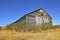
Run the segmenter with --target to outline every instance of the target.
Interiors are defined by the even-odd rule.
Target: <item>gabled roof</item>
[[[43,8],[39,8],[39,9],[33,11],[27,14],[26,14],[20,18],[15,22],[17,22],[26,17],[26,15],[31,14],[40,10],[42,10],[47,13],[48,16],[52,19],[52,18]]]

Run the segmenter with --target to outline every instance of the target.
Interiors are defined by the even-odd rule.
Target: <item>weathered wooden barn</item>
[[[16,22],[28,25],[39,25],[47,23],[52,23],[52,18],[43,8],[39,8],[41,9],[38,9],[25,15],[21,17],[21,18],[16,21]]]

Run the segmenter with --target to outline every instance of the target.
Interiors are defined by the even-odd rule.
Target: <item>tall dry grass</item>
[[[29,32],[19,32],[7,30],[0,30],[0,40],[60,40],[60,28],[56,28],[54,29],[42,30],[40,31],[42,32],[34,32],[32,31],[28,33]]]

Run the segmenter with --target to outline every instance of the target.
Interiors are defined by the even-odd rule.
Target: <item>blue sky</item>
[[[37,9],[42,8],[47,12],[48,12],[48,13],[53,19],[52,18],[53,24],[54,25],[59,25],[60,24],[59,20],[60,22],[60,0],[0,0],[0,26],[4,26],[11,23],[16,21],[18,19],[24,15]]]

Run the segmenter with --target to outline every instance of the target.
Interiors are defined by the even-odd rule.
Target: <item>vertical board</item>
[[[43,21],[42,17],[40,17],[36,16],[36,24],[42,24],[43,22]]]

